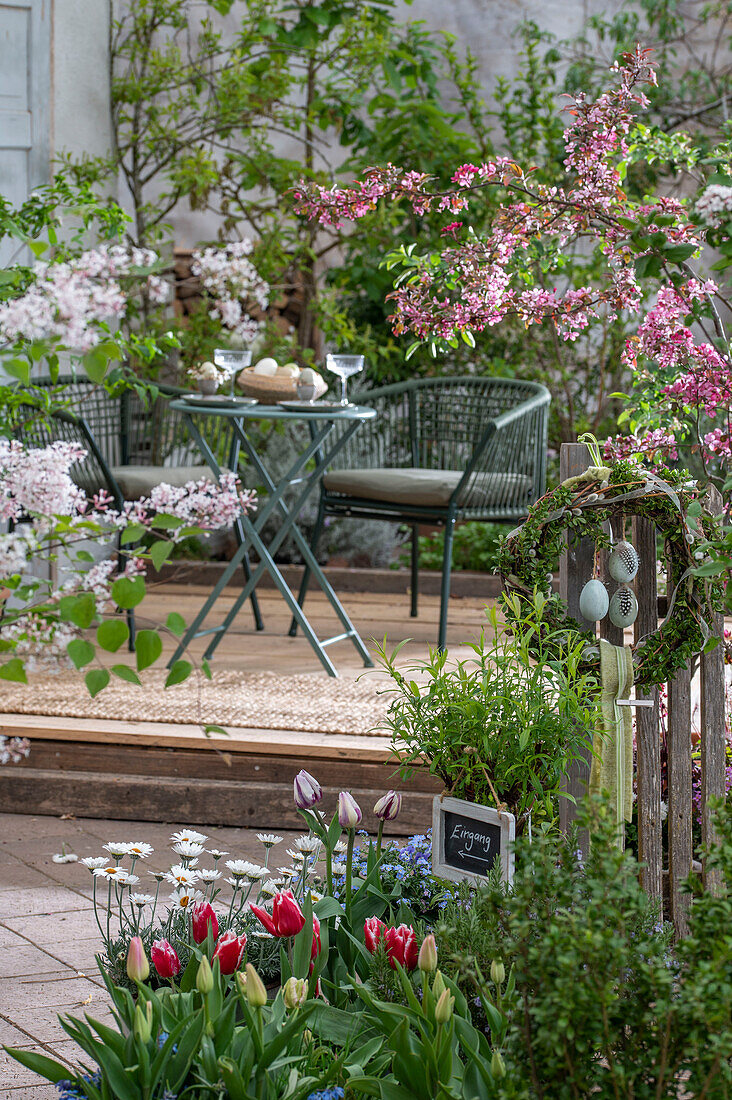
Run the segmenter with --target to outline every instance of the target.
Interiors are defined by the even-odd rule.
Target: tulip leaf
[[[316,902],[313,908],[314,913],[322,920],[343,915],[343,907],[336,899],[330,896],[325,896]]]
[[[68,1079],[69,1073],[69,1068],[54,1060],[45,1056],[34,1052],[6,1047],[7,1053],[21,1064],[53,1083]]]
[[[303,913],[305,920],[304,926],[294,939],[293,950],[293,973],[296,978],[307,978],[310,966],[314,924],[313,919],[312,899],[309,893],[304,900]]]

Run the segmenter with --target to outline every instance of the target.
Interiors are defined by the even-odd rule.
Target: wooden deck
[[[258,728],[228,728],[228,738],[207,738],[200,726],[169,723],[57,718],[1,713],[0,732],[30,737],[32,744],[31,756],[21,766],[0,769],[0,811],[177,822],[286,828],[298,827],[292,804],[292,778],[302,766],[316,773],[328,795],[348,787],[366,809],[389,786],[410,792],[395,832],[412,832],[429,826],[432,795],[440,786],[427,772],[402,782],[385,736]],[[261,671],[312,676],[314,693],[326,675],[305,639],[288,637],[289,615],[278,593],[263,588],[259,593],[266,631],[255,633],[248,606],[217,650],[214,667],[246,672]],[[365,641],[386,636],[390,645],[409,637],[399,663],[425,655],[437,637],[438,597],[429,594],[421,598],[419,619],[410,619],[408,595],[372,592],[347,592],[343,602]],[[206,596],[205,586],[164,584],[153,587],[143,607],[146,618],[161,622],[173,608],[189,621]],[[448,645],[455,656],[469,656],[466,643],[475,639],[483,625],[485,598],[451,598]],[[336,620],[324,596],[312,594],[305,609],[319,636],[336,633]],[[329,651],[343,679],[357,677],[364,667],[348,641],[332,646]],[[211,621],[223,618],[236,592],[225,591]],[[194,642],[193,652],[200,657],[207,639]],[[384,680],[374,675],[374,690]]]

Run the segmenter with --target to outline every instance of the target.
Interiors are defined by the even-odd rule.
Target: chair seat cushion
[[[324,475],[323,483],[327,492],[357,498],[409,505],[446,507],[463,475],[463,471],[413,468],[381,468],[337,470]],[[522,506],[528,502],[532,486],[531,478],[522,474],[502,472],[478,474],[461,503],[462,507],[487,508],[504,504],[511,507]]]
[[[213,482],[213,473],[207,465],[197,466],[162,466],[122,465],[110,467],[111,474],[118,485],[124,499],[129,501],[148,496],[157,485],[164,483],[180,488],[190,481],[199,481],[204,478]],[[90,473],[86,472],[75,479],[88,495],[92,495],[102,489],[108,489],[106,483],[95,479]]]

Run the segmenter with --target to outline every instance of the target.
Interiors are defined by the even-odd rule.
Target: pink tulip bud
[[[305,770],[301,770],[296,776],[294,780],[294,799],[297,809],[304,810],[310,809],[322,800],[323,794],[321,786],[316,779]]]
[[[384,796],[377,801],[374,807],[374,814],[385,821],[390,821],[395,819],[401,811],[402,803],[402,793],[390,789]]]
[[[126,967],[128,976],[132,981],[139,982],[144,982],[149,975],[150,970],[148,961],[143,946],[142,940],[139,936],[135,936],[130,941],[128,951]]]
[[[341,826],[345,829],[354,829],[362,820],[362,813],[358,805],[350,793],[351,792],[343,791],[339,793],[338,804],[338,819]]]
[[[435,938],[434,934],[428,934],[423,941],[419,952],[418,961],[418,966],[421,971],[428,973],[435,971],[437,967],[437,950]]]

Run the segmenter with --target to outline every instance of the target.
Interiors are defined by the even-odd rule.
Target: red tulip
[[[247,934],[237,936],[233,930],[229,930],[218,939],[213,955],[213,960],[218,959],[221,973],[225,975],[234,973],[239,967],[242,961],[247,941]]]
[[[301,931],[305,923],[305,918],[292,892],[288,890],[275,895],[273,902],[273,911],[271,916],[263,909],[252,904],[251,909],[265,927],[275,937],[287,937],[294,936]]]
[[[392,969],[396,969],[396,961],[408,971],[414,970],[417,965],[419,951],[415,933],[413,927],[402,924],[397,928],[391,927],[386,929],[383,934],[387,953]]]
[[[369,952],[373,954],[376,950],[379,941],[387,926],[381,920],[374,916],[366,919],[364,927],[365,944]]]
[[[313,913],[313,936],[311,954],[311,960],[316,958],[319,954],[321,950],[320,922],[317,916]]]
[[[160,977],[165,978],[171,978],[177,976],[181,969],[181,964],[174,947],[165,939],[154,941],[151,948],[151,955],[153,963]]]
[[[219,930],[217,915],[208,901],[199,901],[193,907],[191,912],[192,920],[192,932],[195,943],[199,945],[206,939],[208,932],[209,924],[211,928],[213,939],[216,940]]]

